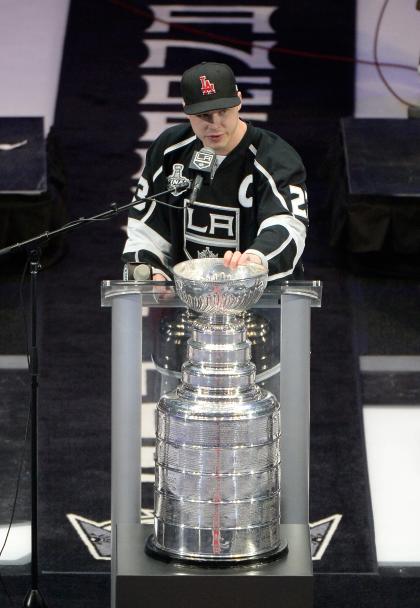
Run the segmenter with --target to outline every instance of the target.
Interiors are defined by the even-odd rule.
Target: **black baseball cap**
[[[184,109],[185,113],[189,115],[193,115],[215,110],[230,108],[238,105],[242,102],[238,96],[238,89],[233,72],[229,66],[222,63],[208,62],[204,62],[190,68],[184,72],[181,81],[181,93],[185,104]]]

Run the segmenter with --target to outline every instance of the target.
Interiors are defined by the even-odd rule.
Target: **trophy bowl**
[[[192,310],[209,315],[220,315],[239,314],[256,303],[260,298],[267,284],[267,272],[261,265],[253,263],[238,266],[235,270],[225,266],[222,258],[205,258],[189,260],[176,264],[173,269],[175,288],[180,299]]]

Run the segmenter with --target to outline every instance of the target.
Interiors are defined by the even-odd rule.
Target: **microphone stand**
[[[30,276],[31,330],[30,368],[31,384],[30,416],[31,424],[31,586],[26,595],[23,604],[24,608],[46,608],[46,604],[38,588],[38,435],[37,431],[38,421],[38,358],[37,335],[37,278],[40,267],[40,249],[36,248],[30,251]]]
[[[87,218],[82,217],[67,224],[53,231],[47,231],[20,243],[16,243],[10,246],[0,249],[0,257],[14,251],[25,248],[29,250],[30,268],[30,291],[31,333],[30,366],[31,384],[30,415],[31,423],[31,571],[31,585],[24,599],[23,608],[48,608],[38,587],[39,574],[38,561],[38,436],[38,394],[39,382],[38,359],[37,330],[37,279],[38,273],[41,268],[40,259],[41,254],[40,245],[53,237],[93,221],[107,219],[142,202],[153,202],[159,197],[177,190],[177,187],[172,187],[167,190],[159,193],[152,197],[139,198],[119,207],[116,203],[111,204],[108,210]]]

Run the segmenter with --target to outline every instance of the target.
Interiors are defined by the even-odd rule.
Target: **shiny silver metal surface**
[[[187,342],[192,334],[192,324],[198,313],[184,309],[166,309],[164,314],[159,323],[159,330],[155,335],[155,340],[152,357],[157,370],[164,376],[175,378],[181,378],[181,365],[186,359],[191,357],[188,351]],[[277,338],[279,331],[279,326],[276,321],[273,327],[273,319],[268,319],[254,311],[245,311],[244,315],[247,339],[251,342],[251,360],[256,364],[257,382],[263,382],[279,372],[279,343]],[[225,339],[227,344],[232,343],[232,339],[228,334]],[[226,360],[233,357],[227,351]],[[238,357],[235,362],[242,362]]]
[[[215,258],[206,258],[197,260],[187,260],[176,265],[173,269],[175,287],[179,297],[191,309],[197,312],[209,314],[221,314],[225,315],[236,314],[252,306],[261,296],[267,284],[267,272],[259,264],[250,264],[239,266],[235,271],[224,266],[223,259]]]
[[[186,262],[176,266],[175,280],[179,296],[195,309],[206,312],[194,319],[187,349],[188,359],[182,366],[181,383],[176,390],[162,396],[157,406],[156,417],[155,518],[153,546],[170,556],[195,560],[238,561],[271,553],[283,544],[280,535],[280,411],[278,402],[273,395],[255,384],[255,365],[250,359],[250,342],[246,336],[243,308],[256,302],[267,280],[259,268],[241,267],[238,276],[223,269],[223,260],[205,259]]]

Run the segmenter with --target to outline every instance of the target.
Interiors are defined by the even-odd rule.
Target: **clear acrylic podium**
[[[219,608],[238,606],[249,608],[256,606],[265,598],[275,597],[289,608],[310,608],[312,604],[312,567],[309,528],[309,435],[310,413],[310,327],[311,307],[321,307],[322,285],[317,281],[287,282],[279,286],[268,287],[255,308],[280,310],[280,400],[282,427],[281,452],[281,511],[282,533],[288,541],[288,551],[286,555],[272,562],[223,568],[206,568],[158,561],[144,554],[145,541],[153,526],[140,524],[141,496],[140,472],[141,468],[142,344],[142,308],[181,308],[185,306],[174,293],[162,295],[158,290],[160,285],[149,281],[103,281],[101,290],[102,306],[112,307],[111,519],[112,523],[111,594],[111,608],[126,608],[153,602],[154,608],[164,607],[179,608],[198,602],[201,608],[213,607],[216,601]]]

